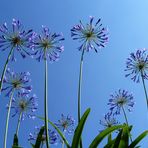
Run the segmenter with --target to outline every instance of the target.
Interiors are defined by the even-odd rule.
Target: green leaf
[[[110,141],[103,147],[106,148],[113,148],[114,142],[115,144],[115,139],[114,139]]]
[[[148,135],[148,130],[146,131],[145,131],[141,134],[130,144],[128,148],[134,148],[144,137]]]
[[[113,145],[113,148],[118,148],[120,143],[121,138],[123,130],[122,128],[119,133],[115,139],[115,141]]]
[[[127,148],[128,147],[129,139],[129,135],[130,137],[129,132],[129,128],[126,124],[125,127],[123,127],[122,131],[123,129],[122,134],[120,141],[119,146],[118,148]]]
[[[14,146],[18,146],[18,138],[16,134],[14,134],[13,145]]]
[[[18,145],[18,138],[16,134],[14,134],[13,144],[12,148],[23,148],[19,146]]]
[[[79,124],[78,124],[76,129],[74,135],[72,143],[72,148],[78,148],[79,143],[81,138],[82,130],[83,132],[84,125],[88,116],[90,112],[90,108],[88,108],[83,115],[80,120]]]
[[[44,126],[42,127],[41,128],[38,134],[35,145],[35,148],[40,148],[40,147],[42,140],[42,136],[44,132],[45,128]]]
[[[90,145],[89,148],[93,148],[98,146],[103,139],[109,134],[116,130],[124,127],[124,125],[116,125],[118,126],[113,126],[106,129],[97,135]]]
[[[70,146],[68,142],[63,134],[55,124],[49,120],[48,121],[56,130],[61,137],[65,144],[66,144],[67,148],[70,148]],[[37,117],[39,118],[43,120],[45,119],[42,117]]]

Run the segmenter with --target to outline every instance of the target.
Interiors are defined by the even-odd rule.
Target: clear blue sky
[[[100,50],[97,54],[92,51],[85,54],[84,61],[84,72],[82,94],[82,111],[89,107],[91,108],[91,112],[89,116],[83,133],[84,147],[86,148],[102,127],[99,125],[99,121],[108,110],[107,104],[110,94],[119,88],[126,89],[133,93],[135,98],[136,104],[132,113],[128,114],[129,123],[134,125],[132,133],[133,137],[137,137],[141,133],[148,128],[148,116],[143,88],[141,84],[136,84],[129,79],[124,77],[125,62],[130,52],[134,51],[138,48],[148,48],[148,21],[147,17],[148,11],[148,0],[143,0],[141,1],[135,0],[56,0],[48,1],[50,0],[27,0],[23,1],[17,0],[9,1],[11,0],[0,0],[0,24],[6,22],[10,25],[12,18],[20,19],[26,28],[33,28],[36,32],[40,32],[42,25],[48,26],[53,32],[63,32],[65,39],[63,43],[65,47],[65,51],[60,56],[60,60],[52,64],[48,63],[48,81],[49,87],[48,91],[49,93],[48,97],[49,103],[49,119],[55,122],[59,119],[62,113],[72,115],[77,121],[77,92],[80,56],[82,54],[76,49],[79,45],[77,41],[73,41],[70,36],[70,30],[72,26],[76,24],[81,20],[84,22],[88,21],[90,15],[95,17],[96,19],[101,18],[103,25],[109,27],[110,37],[109,42],[106,48]],[[44,78],[44,62],[39,63],[33,59],[29,58],[24,60],[17,54],[17,62],[9,65],[10,68],[16,71],[29,71],[31,74],[33,88],[33,92],[38,96],[39,107],[37,113],[39,115],[43,115]],[[28,148],[29,144],[27,138],[30,132],[33,132],[35,125],[41,125],[42,123],[38,118],[34,121],[26,118],[21,124],[20,131],[20,140],[21,146]],[[5,107],[9,100],[2,95],[1,94],[0,101],[0,134],[1,132],[0,141],[0,147],[2,147],[3,139],[4,126],[6,118],[6,111]],[[12,137],[16,128],[17,117],[10,119],[8,140],[9,138],[8,148],[12,145]],[[8,49],[6,52],[0,52],[0,72],[2,72],[2,68],[6,59],[8,53]],[[146,148],[148,144],[148,138],[141,143],[142,148]],[[121,123],[125,121],[121,114],[118,119]],[[145,86],[148,86],[147,81]],[[62,146],[58,145],[57,148]]]

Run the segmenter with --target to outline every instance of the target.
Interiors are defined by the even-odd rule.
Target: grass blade
[[[118,126],[113,126],[106,129],[97,135],[90,145],[89,148],[93,148],[98,146],[103,139],[109,134],[116,130],[124,127],[124,125],[116,125]]]
[[[88,108],[83,115],[75,131],[72,143],[72,148],[78,148],[79,143],[81,138],[82,130],[83,132],[84,125],[88,116],[90,112],[90,108]]]

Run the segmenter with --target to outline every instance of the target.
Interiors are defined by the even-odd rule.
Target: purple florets
[[[57,121],[59,122],[54,124],[65,133],[71,134],[74,130],[75,121],[73,117],[68,115],[69,116],[63,116],[65,115],[61,114],[61,119]]]
[[[111,113],[112,111],[113,113],[114,114],[120,114],[121,110],[123,107],[127,107],[128,111],[132,111],[131,110],[135,103],[134,100],[133,95],[130,93],[128,91],[119,89],[119,90],[115,92],[116,93],[110,95],[111,99],[110,97],[108,105],[110,106]]]
[[[87,51],[94,50],[97,52],[97,47],[100,48],[105,47],[106,43],[107,45],[108,39],[108,30],[106,28],[102,27],[101,20],[102,19],[98,19],[98,21],[94,24],[93,25],[94,16],[93,18],[91,15],[89,24],[86,24],[86,26],[83,25],[81,21],[80,20],[80,24],[74,26],[71,30],[71,36],[73,39],[74,40],[78,40],[83,43],[82,44],[78,49],[83,51],[83,50]]]
[[[101,122],[99,123],[103,126],[104,126],[105,129],[109,127],[111,127],[115,125],[118,125],[119,123],[116,119],[112,113],[109,113],[105,114],[103,119],[99,121]],[[102,131],[102,130],[101,129],[101,131]]]
[[[42,35],[34,35],[33,44],[32,48],[34,49],[34,54],[35,58],[37,55],[37,58],[36,58],[38,61],[50,59],[48,60],[52,61],[57,61],[59,58],[59,53],[63,52],[64,48],[64,46],[60,45],[59,45],[64,39],[62,34],[51,33],[49,30],[49,28],[43,26],[43,28]]]
[[[20,53],[23,58],[27,57],[25,56],[27,55],[31,55],[30,49],[32,36],[32,30],[29,30],[27,31],[23,29],[23,25],[21,24],[19,20],[13,19],[12,22],[12,29],[10,29],[7,27],[7,23],[5,23],[1,26],[0,27],[0,50],[2,50],[2,51],[7,49],[8,48],[13,48]],[[16,60],[14,56],[14,51],[11,58],[14,62]]]
[[[49,143],[52,144],[57,144],[59,138],[56,132],[51,130],[48,130],[49,136]],[[37,140],[37,137],[40,130],[40,127],[36,126],[35,128],[35,132],[32,134],[31,132],[29,135],[28,141],[33,141]],[[46,138],[45,129],[41,139],[41,143],[44,144],[46,142]]]
[[[24,72],[16,73],[12,71],[10,71],[9,67],[6,71],[6,74],[3,81],[4,85],[3,89],[2,87],[2,92],[5,91],[7,91],[6,96],[10,96],[10,95],[13,90],[17,91],[30,92],[31,92],[32,88],[28,83],[32,80],[27,77],[31,74],[28,72]]]
[[[126,67],[125,71],[128,71],[129,73],[125,75],[126,77],[130,76],[133,81],[138,83],[139,81],[140,83],[140,77],[141,75],[144,79],[148,79],[148,73],[147,75],[148,69],[148,55],[146,54],[146,50],[144,49],[139,49],[141,50],[137,50],[135,53],[131,53],[129,58],[127,58]]]
[[[37,109],[38,104],[37,103],[37,99],[36,95],[34,95],[30,97],[29,94],[23,93],[19,93],[18,91],[18,94],[14,97],[12,101],[12,106],[10,107],[14,110],[14,114],[11,116],[13,117],[17,114],[19,114],[20,115],[21,113],[21,120],[24,120],[24,118],[26,115],[29,119],[30,118],[34,119],[35,117],[34,113]]]

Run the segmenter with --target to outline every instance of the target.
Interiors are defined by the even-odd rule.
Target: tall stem
[[[46,141],[46,147],[49,148],[49,143],[48,128],[48,99],[47,101],[48,93],[47,94],[48,86],[47,84],[48,80],[47,78],[49,77],[47,77],[48,73],[47,65],[47,61],[45,58],[44,62],[45,60],[45,83],[44,81],[45,85],[45,86],[44,90],[45,88],[44,96],[44,113],[45,123],[45,127]]]
[[[12,47],[9,53],[5,64],[4,67],[0,81],[0,92],[1,92],[3,84],[3,81],[7,67],[8,64],[12,54],[14,47]]]
[[[16,131],[16,135],[18,138],[19,127],[20,129],[20,124],[22,116],[22,112],[21,111],[18,119],[18,121]]]
[[[142,81],[143,85],[145,94],[147,106],[147,110],[148,108],[148,97],[146,89],[145,83],[142,70],[141,69],[141,73]]]
[[[81,116],[81,89],[82,81],[82,77],[83,63],[84,49],[83,49],[80,62],[80,67],[79,78],[78,91],[78,124],[80,122]],[[82,138],[80,141],[80,148],[82,148],[83,147],[82,142]]]
[[[65,144],[63,140],[62,142],[62,148],[64,148],[64,144]]]
[[[8,129],[9,123],[10,113],[12,101],[14,92],[14,90],[12,90],[9,102],[8,106],[8,110],[7,114],[6,123],[4,137],[4,148],[7,148],[7,139]]]
[[[80,62],[80,66],[79,77],[78,92],[78,124],[80,122],[81,116],[81,89],[82,81],[82,77],[83,63],[84,49],[83,49]]]
[[[126,124],[129,126],[128,120],[123,106],[122,105],[122,110],[125,118]],[[130,140],[132,143],[132,138],[129,130],[128,129]]]

